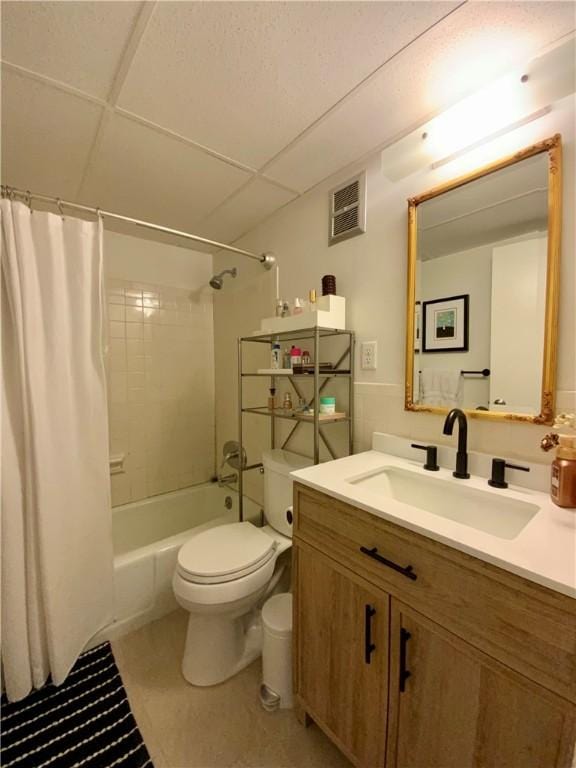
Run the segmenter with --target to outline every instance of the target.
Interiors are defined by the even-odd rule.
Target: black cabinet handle
[[[407,643],[411,636],[410,632],[403,628],[401,628],[400,637],[400,662],[399,685],[400,692],[404,692],[406,680],[412,675],[406,666]]]
[[[411,580],[416,580],[417,576],[413,570],[413,566],[409,565],[404,567],[397,564],[392,561],[387,559],[378,553],[378,549],[376,547],[369,549],[367,547],[361,546],[360,551],[364,554],[376,560],[380,563],[387,566],[400,573]]]
[[[372,618],[376,613],[376,609],[366,603],[365,608],[365,664],[371,664],[371,654],[376,648],[375,644],[372,643],[371,633],[372,625]]]

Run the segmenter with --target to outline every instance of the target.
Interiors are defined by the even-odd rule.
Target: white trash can
[[[263,707],[270,711],[277,709],[293,708],[292,685],[292,595],[288,593],[281,593],[273,596],[267,600],[262,609],[263,648],[262,652],[263,672],[263,678],[260,690],[260,698]]]

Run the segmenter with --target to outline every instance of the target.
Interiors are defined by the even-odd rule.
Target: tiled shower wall
[[[214,474],[214,385],[212,296],[210,291],[183,289],[108,277],[106,283],[109,339],[106,359],[109,405],[110,457],[124,454],[124,472],[111,475],[113,506],[207,481]]]

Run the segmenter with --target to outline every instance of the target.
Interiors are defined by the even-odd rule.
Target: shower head
[[[214,276],[210,279],[209,284],[213,289],[218,290],[222,289],[223,283],[223,279],[224,275],[229,274],[235,278],[237,275],[237,270],[235,266],[234,268],[225,270],[218,274]]]

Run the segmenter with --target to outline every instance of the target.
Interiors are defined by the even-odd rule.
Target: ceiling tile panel
[[[219,207],[196,228],[198,234],[211,239],[215,239],[224,242],[231,242],[246,232],[283,205],[296,198],[296,194],[283,189],[262,178],[256,177],[241,190]]]
[[[258,168],[359,82],[408,42],[458,5],[454,2],[161,2],[156,8],[119,97],[120,106],[250,166]]]
[[[90,102],[3,69],[2,74],[2,182],[13,186],[63,197],[73,198],[80,182],[101,115],[102,108]]]
[[[117,114],[108,115],[100,144],[89,170],[82,194],[82,201],[134,217],[150,220],[170,227],[188,230],[251,177],[248,173],[225,163],[181,141],[165,135]]]
[[[574,28],[575,5],[566,2],[479,2],[466,4],[391,61],[373,79],[344,102],[291,148],[266,167],[266,175],[286,185],[302,192],[377,147],[423,122],[429,115],[437,113],[464,96],[485,84],[512,65],[527,60],[541,49]]]
[[[125,2],[35,2],[9,1],[2,2],[2,56],[5,60],[75,87],[92,95],[105,98],[109,90],[142,3],[127,1]]]

